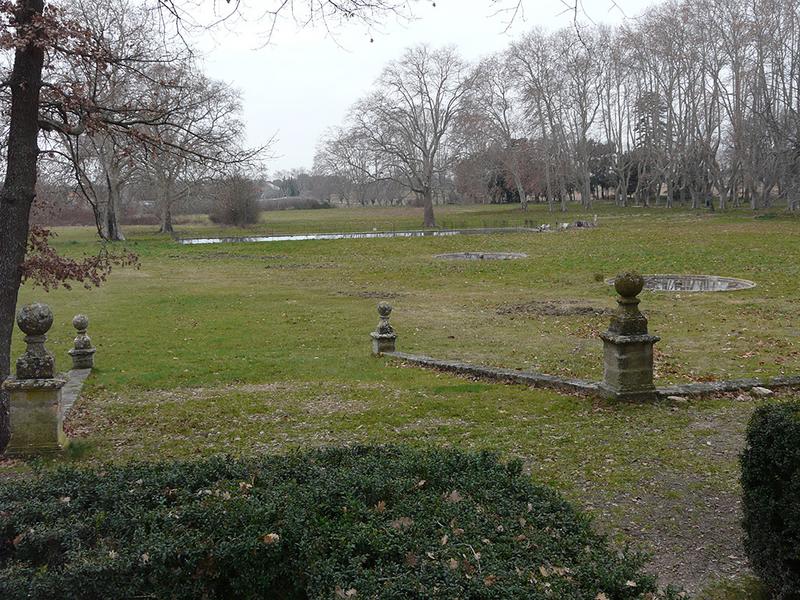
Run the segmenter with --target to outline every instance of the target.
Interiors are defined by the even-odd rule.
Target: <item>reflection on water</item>
[[[263,236],[178,239],[179,243],[190,245],[230,243],[273,242],[290,241],[317,240],[361,239],[378,238],[444,237],[458,235],[502,233],[537,233],[545,230],[538,228],[479,228],[477,229],[443,230],[419,230],[386,232],[384,231],[341,233],[294,234]]]
[[[644,288],[651,291],[662,292],[721,292],[742,290],[754,288],[756,284],[751,281],[735,278],[710,275],[688,275],[654,274],[643,276],[645,283]],[[613,285],[614,279],[607,280],[608,284]]]

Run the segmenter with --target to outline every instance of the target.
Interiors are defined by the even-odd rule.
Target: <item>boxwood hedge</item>
[[[741,456],[743,500],[744,545],[753,569],[768,587],[775,599],[800,599],[800,402],[762,406],[755,412],[748,425],[746,447]]]
[[[0,488],[0,596],[4,598],[157,598],[394,599],[427,598],[616,600],[655,597],[655,580],[642,572],[643,556],[613,549],[590,526],[589,520],[548,487],[532,484],[516,462],[503,465],[494,455],[387,447],[358,447],[318,450],[240,460],[221,456],[196,462],[136,464],[95,469],[61,468],[11,483]]]

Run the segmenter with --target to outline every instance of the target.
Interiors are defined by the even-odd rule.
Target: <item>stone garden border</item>
[[[472,364],[454,360],[441,360],[422,355],[417,355],[394,351],[382,355],[425,368],[474,377],[487,380],[527,385],[532,387],[552,389],[562,392],[592,395],[601,395],[602,382],[565,378],[534,372],[503,368],[498,368]],[[656,393],[659,399],[681,396],[698,397],[734,392],[744,392],[760,387],[771,389],[782,388],[800,387],[800,375],[798,376],[780,376],[771,378],[751,379],[747,378],[734,380],[670,385],[656,388]]]
[[[397,334],[389,322],[392,306],[382,301],[378,306],[380,321],[376,330],[372,335],[374,356],[385,356],[423,367],[495,381],[502,381],[558,390],[563,392],[594,395],[619,401],[636,402],[676,397],[709,395],[753,390],[760,395],[769,395],[773,388],[800,387],[800,375],[690,383],[656,387],[653,381],[653,345],[661,339],[648,333],[647,318],[637,309],[640,302],[638,296],[644,288],[645,278],[635,273],[624,273],[615,278],[614,285],[618,295],[618,310],[613,313],[608,331],[599,334],[604,346],[604,378],[601,382],[562,377],[536,372],[476,365],[457,360],[444,360],[396,351]]]

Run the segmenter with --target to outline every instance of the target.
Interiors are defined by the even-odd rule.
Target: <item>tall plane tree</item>
[[[531,157],[526,139],[527,129],[523,99],[520,89],[515,83],[514,70],[507,52],[487,58],[479,63],[475,70],[473,87],[469,97],[467,116],[463,121],[465,127],[474,129],[497,148],[499,156],[516,189],[523,210],[527,210],[527,195],[523,182],[523,172]]]
[[[453,48],[432,49],[425,45],[407,49],[402,58],[389,64],[376,82],[374,91],[357,103],[350,112],[349,124],[356,137],[373,156],[374,176],[378,179],[395,181],[414,193],[424,209],[424,227],[435,227],[433,200],[437,182],[441,175],[449,172],[459,156],[457,136],[453,135],[455,123],[465,106],[465,97],[474,80],[474,75]]]

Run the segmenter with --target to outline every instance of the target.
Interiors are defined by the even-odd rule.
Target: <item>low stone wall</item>
[[[642,402],[673,397],[704,396],[722,393],[751,391],[762,396],[771,394],[774,388],[800,387],[800,376],[746,379],[680,384],[658,387],[654,386],[653,345],[661,339],[649,333],[647,319],[640,311],[638,295],[644,287],[644,277],[635,273],[624,273],[614,279],[615,288],[618,293],[618,308],[612,315],[608,331],[600,334],[604,347],[604,381],[590,381],[560,377],[542,373],[476,365],[456,360],[442,360],[423,355],[408,354],[396,350],[397,334],[389,322],[393,307],[382,301],[378,306],[380,320],[376,331],[372,332],[373,355],[390,357],[423,367],[490,380],[508,382],[557,390],[562,392],[593,395],[624,402]]]
[[[80,396],[84,383],[93,370],[90,367],[83,369],[73,369],[68,372],[68,379],[66,384],[62,389],[62,395],[61,406],[62,418],[66,418],[75,402]]]
[[[535,372],[476,365],[460,361],[436,359],[428,356],[392,351],[381,355],[426,368],[489,380],[527,385],[533,387],[553,389],[562,392],[601,396],[605,395],[602,390],[602,382],[565,378]],[[774,389],[800,387],[800,376],[791,376],[757,379],[742,379],[723,381],[694,383],[657,387],[655,391],[659,398],[664,399],[671,397],[697,397],[723,393],[744,392],[759,388]]]
[[[705,396],[719,393],[740,392],[748,391],[757,388],[764,388],[768,389],[800,387],[800,376],[789,376],[758,379],[739,379],[735,380],[681,384],[657,388],[658,394],[663,397],[676,396]]]
[[[534,372],[474,365],[458,361],[440,360],[425,356],[415,355],[395,351],[393,352],[384,352],[383,355],[398,359],[424,367],[493,380],[524,384],[530,386],[548,388],[573,393],[596,394],[600,392],[600,382],[593,382],[576,379],[560,378],[555,376]]]

